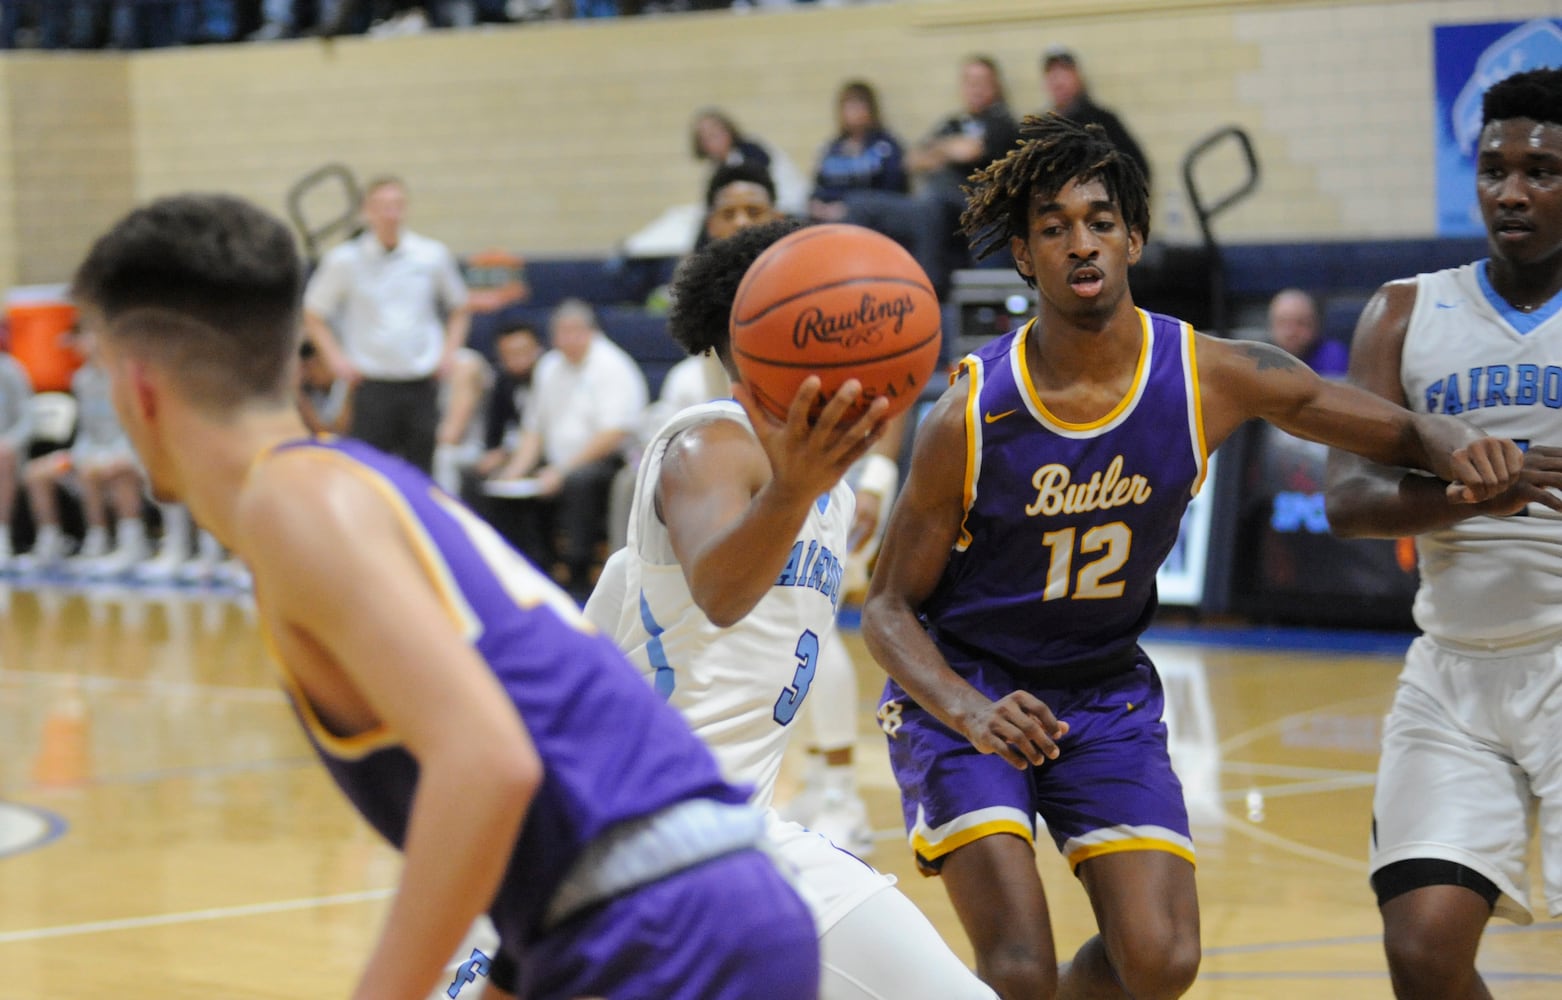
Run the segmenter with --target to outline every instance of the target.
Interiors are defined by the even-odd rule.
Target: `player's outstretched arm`
[[[857,420],[847,414],[861,393],[860,384],[851,379],[836,392],[811,424],[808,415],[819,394],[819,380],[811,375],[799,389],[784,424],[766,415],[739,384],[733,393],[748,413],[755,433],[751,435],[729,420],[713,420],[685,431],[671,442],[662,464],[657,493],[658,510],[695,602],[714,625],[725,628],[737,623],[767,594],[784,568],[811,506],[833,487],[882,432],[887,401],[878,400]]]
[[[306,450],[274,456],[254,472],[242,503],[238,546],[252,567],[264,622],[296,670],[295,679],[325,725],[341,736],[385,726],[419,762],[420,778],[406,833],[402,882],[377,945],[354,995],[359,1000],[423,1000],[442,978],[444,965],[498,887],[527,809],[542,781],[542,763],[513,703],[463,637],[462,626],[446,608],[389,503],[371,483],[324,454]]]
[[[1490,500],[1518,482],[1524,458],[1513,442],[1486,436],[1472,426],[1450,417],[1414,414],[1383,396],[1354,385],[1325,380],[1281,349],[1262,343],[1225,341],[1200,336],[1197,346],[1207,442],[1213,447],[1246,419],[1262,418],[1296,436],[1341,448],[1380,464],[1428,471],[1441,479],[1451,501],[1469,503]]]
[[[966,514],[965,485],[967,445],[964,413],[969,383],[963,377],[942,397],[919,431],[908,479],[892,511],[863,610],[863,634],[872,655],[917,703],[969,740],[980,752],[996,753],[1020,770],[1058,755],[1055,739],[1068,731],[1046,705],[1025,692],[1014,692],[995,703],[956,674],[948,665],[918,619],[918,611],[935,589],[959,536]]]
[[[1556,489],[1562,486],[1562,449],[1533,445],[1524,454],[1520,480],[1499,494],[1471,504],[1451,495],[1443,481],[1397,466],[1379,464],[1342,449],[1331,450],[1327,476],[1327,514],[1334,533],[1347,537],[1400,537],[1443,528],[1475,515],[1511,515],[1533,501],[1557,507]],[[1413,280],[1388,283],[1375,294],[1364,310],[1352,340],[1350,382],[1397,405],[1406,405],[1400,374],[1404,342],[1417,294],[1417,284]]]

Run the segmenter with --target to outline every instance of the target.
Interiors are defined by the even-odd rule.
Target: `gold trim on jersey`
[[[482,632],[481,622],[465,600],[448,567],[423,525],[413,512],[408,499],[376,470],[351,456],[329,448],[300,450],[302,454],[338,463],[350,474],[355,475],[382,496],[401,525],[417,560],[452,621],[465,641],[473,643]]]
[[[911,834],[911,844],[915,852],[921,859],[931,862],[975,841],[999,834],[1010,834],[1020,837],[1028,843],[1035,844],[1032,829],[1023,819],[1015,818],[1017,811],[1003,807],[994,807],[957,819],[940,829],[956,828],[936,841],[928,837],[937,833],[920,820]],[[970,817],[984,813],[1009,814],[960,827]]]
[[[983,443],[982,432],[981,396],[984,383],[984,367],[980,359],[973,355],[961,360],[955,378],[962,371],[969,375],[968,394],[964,415],[966,435],[965,479],[963,489],[964,513],[955,547],[955,551],[965,551],[974,540],[967,527],[967,520],[977,497]]]
[[[1069,852],[1065,857],[1071,869],[1089,859],[1115,853],[1142,851],[1158,851],[1173,854],[1196,866],[1196,856],[1191,849],[1174,841],[1153,837],[1133,837],[1083,845]]]
[[[482,630],[480,621],[465,600],[433,542],[412,511],[407,499],[376,470],[344,453],[326,447],[297,447],[289,450],[302,457],[334,462],[374,490],[386,501],[412,547],[415,559],[432,586],[447,614],[468,643],[474,642]],[[322,747],[340,759],[356,760],[401,741],[382,722],[363,732],[344,737],[332,733],[323,723],[284,659],[269,628],[261,628],[263,640],[306,726]],[[269,446],[258,453],[250,466],[251,475],[261,461],[278,453],[288,445],[296,443],[289,441]],[[324,442],[331,440],[328,436],[317,436],[314,440]]]
[[[316,710],[286,664],[269,629],[263,626],[260,630],[262,641],[278,670],[282,684],[308,730],[317,742],[335,758],[346,760],[358,760],[384,748],[398,745],[402,742],[383,721],[362,732],[342,737],[331,732],[320,719]]]
[[[1050,429],[1065,436],[1079,436],[1107,430],[1129,414],[1142,396],[1148,382],[1154,335],[1149,316],[1145,311],[1135,309],[1141,321],[1142,340],[1133,380],[1129,389],[1113,408],[1099,419],[1082,423],[1074,423],[1063,420],[1050,412],[1044,404],[1031,376],[1025,357],[1025,343],[1037,324],[1035,319],[1030,320],[1016,337],[1011,349],[1011,365],[1024,389],[1024,398],[1034,417]]]
[[[1189,406],[1190,429],[1196,452],[1198,471],[1190,493],[1196,496],[1204,484],[1208,469],[1209,451],[1206,440],[1201,391],[1196,354],[1198,333],[1185,321],[1181,326],[1183,337],[1184,372]]]

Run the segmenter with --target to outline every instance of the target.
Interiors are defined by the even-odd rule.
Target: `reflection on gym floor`
[[[248,597],[137,589],[16,589],[0,588],[0,1000],[110,995],[128,1000],[345,996],[371,942],[400,863],[346,808],[308,751],[258,640]],[[1205,960],[1193,998],[1390,997],[1364,861],[1380,720],[1391,696],[1403,642],[1393,637],[1319,644],[1306,632],[1227,634],[1158,630],[1147,645],[1163,673],[1174,760],[1184,785],[1198,843]],[[882,678],[854,634],[847,641],[860,666],[858,768],[879,839],[873,862],[893,874],[964,956],[970,954],[939,883],[916,874],[898,824],[898,801],[871,712]],[[1494,923],[1480,963],[1497,996],[1537,999],[1562,995],[1562,923],[1550,921],[1523,928]],[[1061,954],[1069,954],[1094,928],[1084,893],[1046,845],[1041,858]],[[784,778],[783,794],[801,771],[800,759]]]

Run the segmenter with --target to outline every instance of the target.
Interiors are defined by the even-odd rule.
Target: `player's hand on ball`
[[[1060,752],[1056,741],[1069,731],[1068,723],[1056,718],[1050,707],[1026,691],[1015,691],[969,714],[963,721],[964,734],[976,749],[983,753],[997,754],[1019,770],[1057,758]]]
[[[1548,446],[1532,445],[1522,453],[1520,472],[1513,484],[1481,503],[1482,512],[1499,516],[1515,515],[1534,501],[1562,513],[1562,448]],[[1449,485],[1449,497],[1455,502],[1464,502],[1453,494],[1463,484],[1455,483]]]
[[[854,379],[849,380],[825,402],[816,419],[809,421],[820,395],[820,379],[811,375],[802,383],[792,401],[784,424],[767,414],[743,384],[733,385],[733,395],[746,409],[757,436],[770,461],[774,486],[790,498],[810,502],[831,489],[849,469],[882,435],[886,422],[887,400],[877,398],[857,420],[848,416],[861,395],[861,385]]]
[[[1525,456],[1515,443],[1507,439],[1484,437],[1453,452],[1451,462],[1454,476],[1448,487],[1448,498],[1455,503],[1477,503],[1497,497],[1518,484],[1525,467]]]

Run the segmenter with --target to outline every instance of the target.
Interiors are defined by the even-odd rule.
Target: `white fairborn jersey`
[[[646,448],[638,473],[625,551],[615,557],[624,572],[622,600],[614,601],[606,594],[588,604],[587,616],[607,631],[712,749],[727,780],[754,785],[753,803],[769,808],[787,739],[787,730],[808,695],[823,643],[833,626],[843,585],[843,565],[855,502],[850,488],[842,482],[815,503],[792,548],[791,557],[769,592],[738,626],[725,630],[712,624],[695,603],[656,510],[655,497],[663,457],[671,440],[689,427],[715,419],[727,419],[749,429],[747,416],[736,402],[720,401],[687,408],[665,424]]]
[[[1490,434],[1514,439],[1521,445],[1562,446],[1562,296],[1529,315],[1516,310],[1494,293],[1486,276],[1486,261],[1419,276],[1417,297],[1403,348],[1400,378],[1410,407],[1421,412],[1455,415]],[[1474,654],[1562,641],[1562,516],[1533,503],[1522,514],[1509,517],[1478,516],[1416,538],[1422,582],[1413,608],[1416,622],[1430,637]]]

